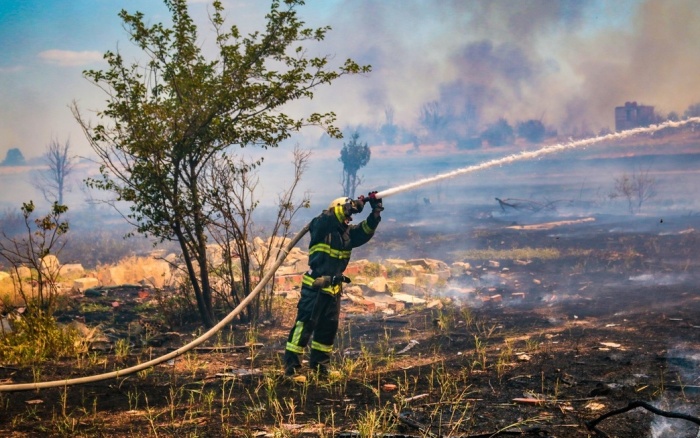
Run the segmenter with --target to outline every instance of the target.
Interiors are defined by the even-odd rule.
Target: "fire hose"
[[[197,338],[182,347],[167,354],[128,368],[90,376],[69,379],[29,383],[0,385],[0,392],[10,392],[43,389],[57,387],[62,387],[95,382],[127,376],[157,365],[181,355],[206,341],[228,324],[251,302],[269,282],[290,251],[309,230],[309,223],[297,233],[285,247],[280,250],[274,263],[251,293],[242,300],[230,313],[214,326]]]

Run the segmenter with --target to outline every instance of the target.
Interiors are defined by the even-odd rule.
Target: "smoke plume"
[[[598,1],[589,2],[542,0],[519,2],[500,0],[479,2],[445,1],[441,2],[344,0],[326,16],[333,29],[327,40],[333,50],[373,66],[373,74],[348,80],[338,87],[345,88],[340,100],[337,87],[322,99],[332,99],[340,119],[350,124],[381,124],[387,107],[393,108],[396,123],[406,126],[416,125],[422,107],[431,102],[439,102],[441,111],[476,129],[503,116],[511,123],[537,118],[562,133],[591,134],[605,128],[614,129],[614,108],[630,100],[653,106],[662,116],[674,111],[681,114],[690,105],[700,101],[700,79],[698,75],[700,28],[697,24],[700,12],[692,0],[665,1],[659,0],[610,2]]]

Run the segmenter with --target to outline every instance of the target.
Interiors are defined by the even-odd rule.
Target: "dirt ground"
[[[472,263],[472,273],[451,279],[430,297],[442,299],[440,307],[410,306],[396,315],[344,311],[332,369],[339,374],[320,379],[310,373],[304,383],[282,378],[280,357],[293,316],[293,301],[285,302],[286,312],[255,329],[237,324],[203,348],[136,375],[66,388],[0,394],[0,436],[157,436],[161,437],[284,436],[498,437],[503,436],[574,437],[696,437],[699,427],[691,421],[700,415],[700,324],[698,219],[695,215],[661,218],[620,216],[526,228],[518,225],[552,223],[552,218],[530,216],[500,217],[472,211],[467,214],[474,226],[449,234],[384,223],[375,251],[387,257],[424,257]],[[100,314],[82,316],[89,327],[99,322],[109,342],[80,359],[68,358],[40,369],[40,380],[64,379],[110,371],[157,357],[192,340],[199,330],[146,324],[155,309],[144,308],[139,289],[112,289],[102,296],[79,299],[120,305]],[[547,259],[465,260],[459,250],[468,249],[555,248],[560,255]],[[669,419],[641,406],[598,422],[599,435],[586,423],[635,402],[644,402],[664,413],[687,414],[691,419]],[[1,383],[32,382],[37,370],[7,366],[0,366]],[[114,340],[131,335],[128,352],[118,354]]]

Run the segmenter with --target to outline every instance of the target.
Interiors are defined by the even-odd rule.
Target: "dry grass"
[[[506,250],[487,249],[462,251],[456,252],[456,255],[462,259],[469,260],[526,260],[537,259],[550,260],[560,258],[561,254],[559,250],[554,248],[537,248],[525,247]]]

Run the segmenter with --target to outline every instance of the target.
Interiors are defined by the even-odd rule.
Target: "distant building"
[[[648,126],[655,122],[654,106],[639,105],[635,102],[626,102],[624,106],[616,107],[615,110],[615,128],[617,132],[629,129]]]

